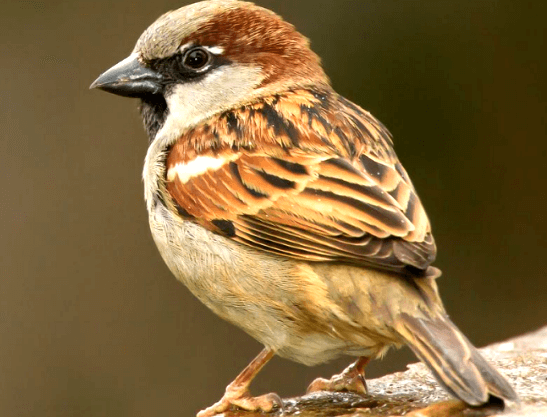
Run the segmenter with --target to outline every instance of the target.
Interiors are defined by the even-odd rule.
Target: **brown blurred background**
[[[1,182],[0,223],[0,416],[189,416],[220,398],[226,385],[261,348],[245,334],[214,316],[174,279],[164,265],[150,237],[140,177],[147,144],[135,101],[87,89],[90,83],[105,69],[127,56],[140,33],[160,14],[190,2],[169,0],[73,1],[3,1],[0,6]],[[539,1],[455,0],[451,1],[341,0],[265,0],[257,2],[281,14],[312,40],[313,49],[321,55],[336,90],[374,113],[394,134],[397,152],[408,170],[431,217],[439,249],[438,266],[445,272],[439,283],[447,307],[454,320],[476,344],[483,345],[534,329],[547,323],[546,237],[547,61],[546,30],[547,2]],[[276,358],[262,373],[253,386],[253,393],[276,391],[284,396],[301,394],[312,378],[340,370],[349,359],[311,369]],[[403,350],[369,366],[368,377],[402,369],[413,356]]]

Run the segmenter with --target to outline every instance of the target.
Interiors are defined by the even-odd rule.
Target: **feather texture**
[[[332,92],[316,92],[301,90],[271,97],[221,114],[184,134],[169,150],[166,162],[166,191],[185,219],[197,222],[208,229],[260,250],[309,261],[338,261],[356,263],[400,272],[408,266],[425,270],[435,258],[436,250],[428,219],[421,203],[404,169],[394,153],[390,135],[386,128],[367,112]]]

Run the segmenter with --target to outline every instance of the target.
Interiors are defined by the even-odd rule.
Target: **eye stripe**
[[[212,54],[216,55],[220,55],[224,52],[224,48],[220,46],[201,46],[205,49]],[[186,52],[186,51],[192,47],[197,46],[193,40],[192,42],[188,42],[185,44],[179,47],[179,51],[182,53]]]
[[[179,51],[183,53],[188,49],[193,46],[194,46],[194,42],[189,42],[179,47]]]
[[[202,46],[206,49],[211,53],[215,55],[220,55],[224,52],[224,48],[223,48],[219,46],[211,46],[213,47],[206,46]]]

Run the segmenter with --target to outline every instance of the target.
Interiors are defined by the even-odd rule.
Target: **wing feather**
[[[212,119],[206,124],[187,133],[171,148],[166,161],[167,166],[165,192],[187,220],[195,221],[207,228],[256,249],[307,261],[335,261],[348,262],[403,272],[408,266],[425,271],[434,259],[436,251],[427,216],[408,176],[394,153],[389,132],[368,113],[334,93],[320,94],[308,91],[297,91],[237,109]],[[201,155],[210,166],[179,175],[185,167],[196,166],[189,163]],[[237,132],[224,125],[229,121],[238,126]]]

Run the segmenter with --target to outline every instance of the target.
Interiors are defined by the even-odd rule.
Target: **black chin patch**
[[[168,107],[163,95],[150,95],[141,98],[141,105],[140,110],[145,129],[151,142],[164,124],[168,114]]]
[[[178,53],[173,56],[168,58],[149,62],[148,66],[162,75],[164,94],[171,89],[174,85],[179,84],[198,81],[203,78],[212,71],[221,66],[230,64],[231,61],[219,55],[213,55],[211,63],[205,72],[194,72],[187,69],[182,65],[183,54]],[[151,142],[164,124],[169,112],[163,93],[154,95],[141,96],[141,107],[140,109],[146,131]]]

